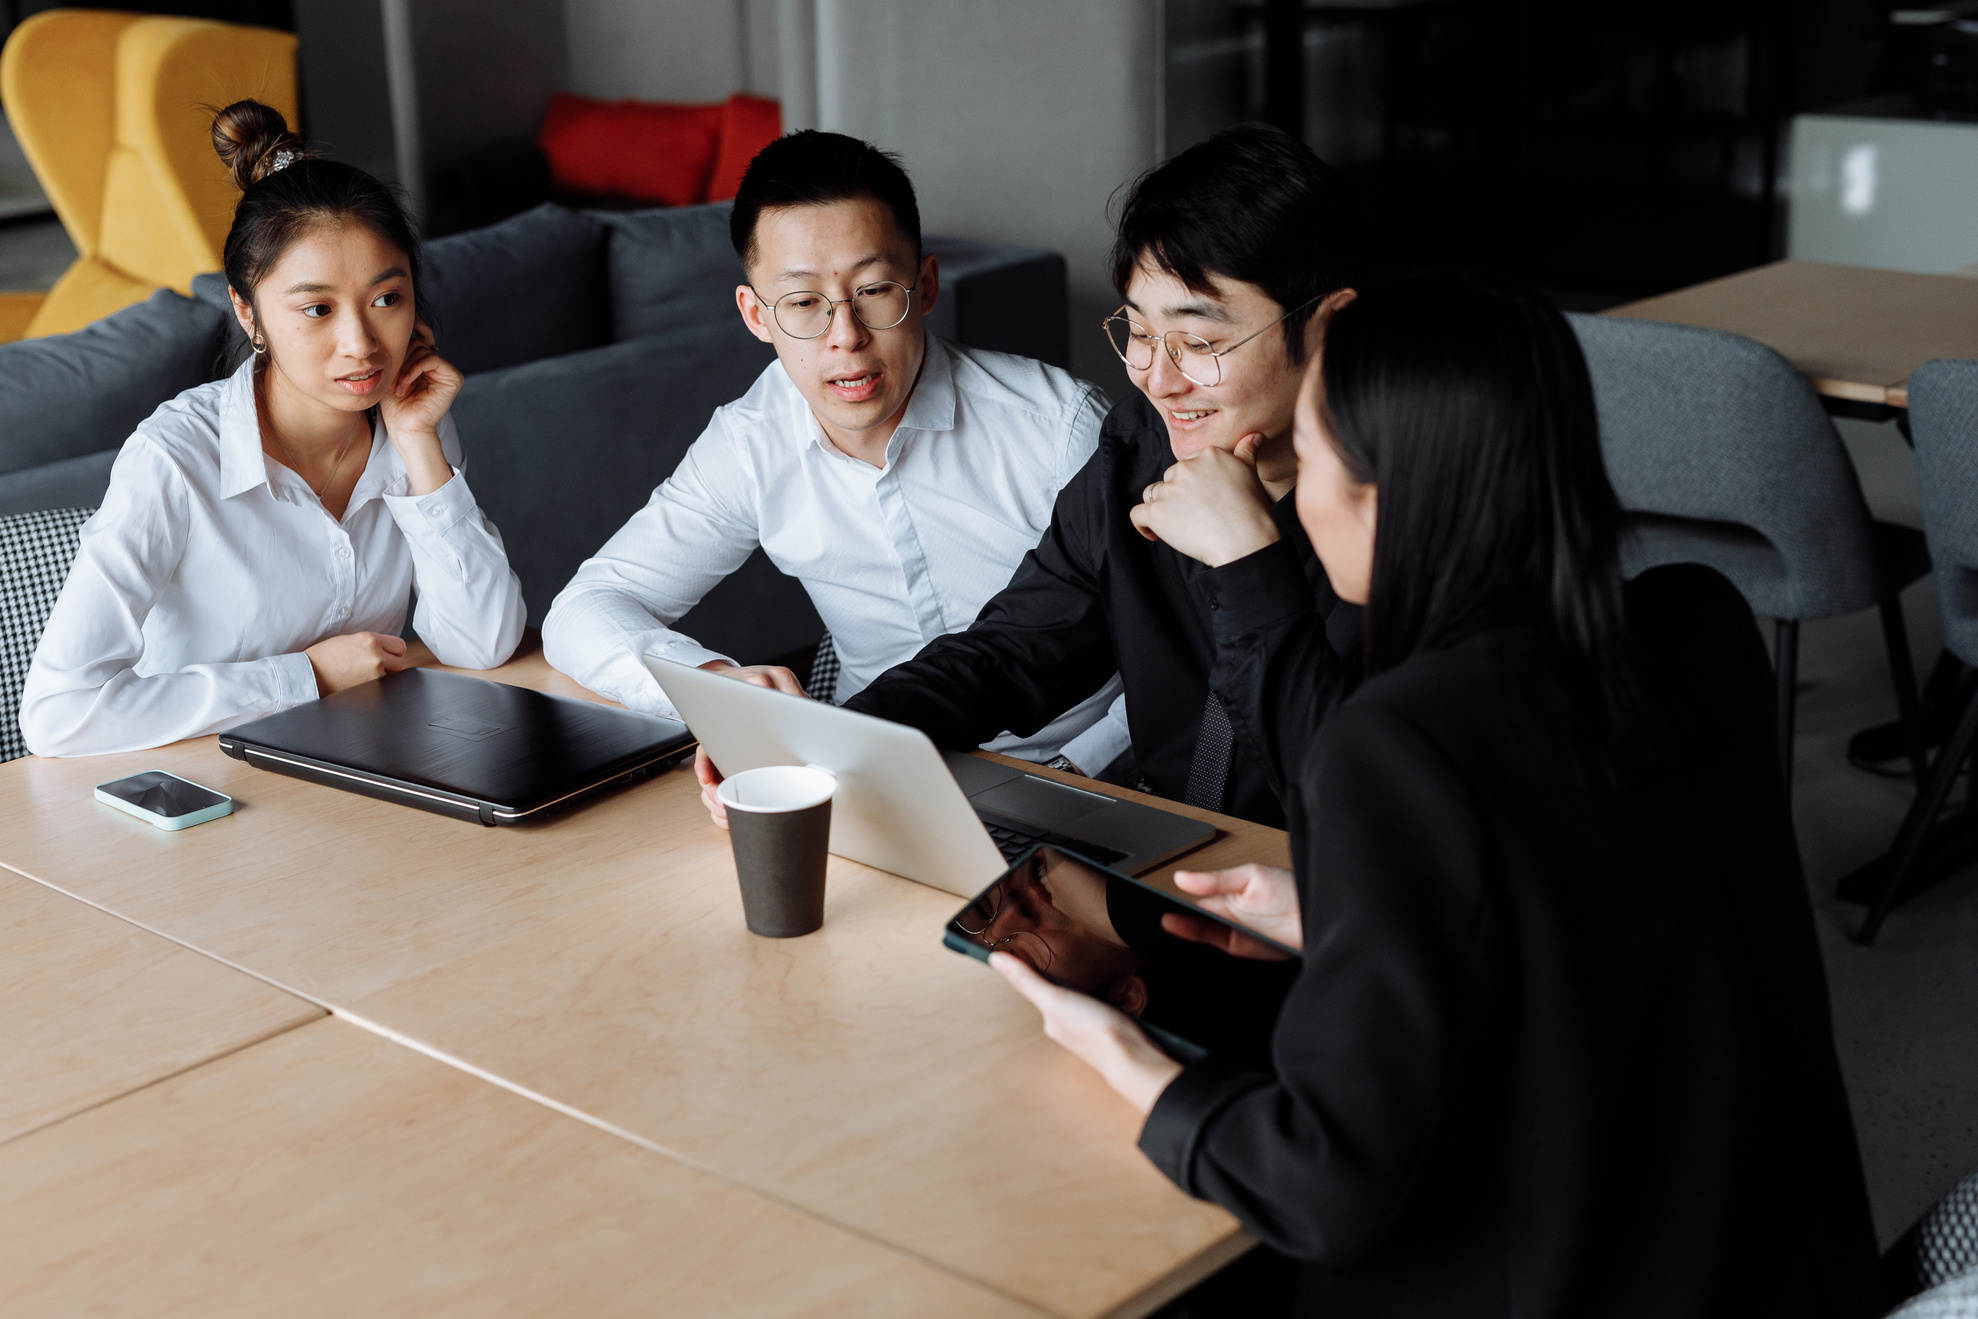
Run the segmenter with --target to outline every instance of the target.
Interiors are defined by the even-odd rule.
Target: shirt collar
[[[955,427],[956,394],[952,361],[946,345],[931,333],[926,336],[924,357],[919,379],[907,404],[899,428],[919,431],[943,431]]]
[[[254,389],[254,375],[260,359],[252,355],[225,383],[219,418],[222,498],[230,498],[261,486],[274,492],[274,484],[262,446]],[[409,488],[409,478],[381,423],[375,425],[365,457],[366,465],[354,489],[346,511],[346,517],[370,499],[381,495],[404,494]]]
[[[250,355],[224,384],[219,421],[222,497],[229,498],[270,482],[263,454],[254,391],[254,377],[259,355]]]
[[[957,407],[953,363],[947,344],[928,332],[920,373],[899,424],[887,446],[888,467],[895,461],[907,433],[951,430],[955,428]],[[793,381],[784,372],[783,379],[812,443],[829,452],[833,450],[821,425]]]

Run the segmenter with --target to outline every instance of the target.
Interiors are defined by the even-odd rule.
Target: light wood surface
[[[537,825],[490,830],[249,769],[205,739],[134,755],[0,764],[0,862],[280,984],[403,1041],[595,1120],[613,1131],[1060,1315],[1142,1315],[1250,1247],[1232,1218],[1173,1189],[1134,1148],[1139,1121],[1092,1073],[1042,1036],[1035,1014],[986,968],[940,947],[940,930],[960,904],[952,896],[834,857],[824,930],[803,940],[767,941],[745,933],[726,835],[706,819],[690,769],[676,770]],[[147,768],[164,768],[236,797],[234,816],[171,836],[94,804],[87,785]],[[1283,833],[1208,815],[1224,832],[1179,864],[1287,863]],[[565,694],[587,696],[531,652],[488,676]]]
[[[1907,407],[1907,378],[1923,361],[1943,357],[1978,358],[1978,284],[1967,278],[1841,266],[1785,260],[1617,308],[1605,314],[1728,330],[1763,342],[1791,360],[1819,394],[1857,402]]]
[[[763,940],[746,932],[727,848],[714,839],[698,866],[673,871],[350,1006],[347,1013],[592,1117],[639,1140],[1067,1316],[1113,1313],[1165,1282],[1186,1261],[1217,1265],[1248,1247],[1229,1215],[1181,1194],[1136,1149],[1140,1120],[1093,1072],[1043,1036],[1036,1013],[985,966],[941,947],[941,929],[962,905],[955,897],[835,858],[829,867],[824,928],[798,940]],[[695,806],[690,784],[676,782],[680,808]],[[1158,1300],[1207,1270],[1176,1275]]]
[[[13,873],[0,871],[0,1090],[0,1144],[323,1015],[321,1008]]]
[[[279,1316],[838,1316],[1035,1316],[1033,1308],[653,1153],[333,1018],[310,1024],[0,1147],[0,1312],[10,1315]]]

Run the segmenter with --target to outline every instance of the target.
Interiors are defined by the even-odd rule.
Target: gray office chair
[[[1926,535],[1934,568],[1945,646],[1967,664],[1978,665],[1978,361],[1944,359],[1923,363],[1909,380],[1909,414]],[[1957,823],[1939,826],[1938,816],[1978,734],[1978,699],[1966,706],[1889,850],[1878,863],[1878,887],[1857,941],[1872,944],[1890,908],[1894,905],[1933,838],[1940,844]]]
[[[1916,1223],[1887,1251],[1882,1260],[1883,1285],[1888,1298],[1913,1298],[1897,1313],[1907,1315],[1962,1313],[1950,1303],[1961,1301],[1978,1314],[1978,1233],[1978,1171],[1966,1177]]]
[[[1840,436],[1803,378],[1781,355],[1754,340],[1721,331],[1631,319],[1571,314],[1593,378],[1607,469],[1628,516],[1623,547],[1623,568],[1630,577],[1662,564],[1695,561],[1719,570],[1741,590],[1757,615],[1774,620],[1779,756],[1788,792],[1791,785],[1800,622],[1879,607],[1893,686],[1917,783],[1926,778],[1916,690],[1899,593],[1930,570],[1922,533],[1872,518]]]
[[[0,762],[28,754],[18,721],[21,693],[33,654],[75,556],[81,527],[95,509],[68,509],[0,517]]]

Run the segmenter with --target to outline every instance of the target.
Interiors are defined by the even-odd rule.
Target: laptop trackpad
[[[977,808],[1053,830],[1062,830],[1072,822],[1097,810],[1114,804],[1114,799],[1026,774],[970,797],[970,803]]]

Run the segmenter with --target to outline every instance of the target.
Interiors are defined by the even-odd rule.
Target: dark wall
[[[1426,0],[1402,7],[1305,7],[1297,0],[1170,0],[1169,151],[1240,118],[1269,118],[1294,130],[1352,178],[1369,216],[1383,270],[1478,264],[1608,302],[1675,288],[1774,259],[1782,248],[1782,214],[1776,189],[1790,116],[1888,89],[1903,77],[1891,55],[1890,0]],[[1296,42],[1302,58],[1285,58],[1286,41]]]

